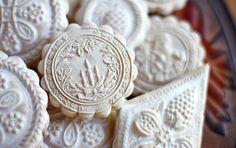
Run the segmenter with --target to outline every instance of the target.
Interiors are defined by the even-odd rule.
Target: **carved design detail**
[[[84,62],[85,69],[81,70],[78,74],[80,81],[78,82],[72,82],[72,68],[64,67],[63,62],[69,65],[74,61],[72,60],[78,59],[88,54],[89,54],[97,48],[99,48],[97,41],[91,38],[86,38],[82,40],[76,40],[70,44],[66,50],[64,51],[64,55],[59,56],[64,60],[59,61],[57,65],[57,78],[63,90],[65,90],[73,96],[81,100],[90,101],[95,101],[99,98],[101,98],[105,95],[110,92],[118,78],[120,65],[119,64],[118,59],[108,46],[103,47],[100,51],[104,54],[102,56],[103,60],[103,64],[107,65],[108,70],[106,74],[104,75],[101,74],[97,65],[91,65],[87,58]]]
[[[65,1],[63,0],[41,1],[27,0],[0,0],[1,5],[0,8],[0,30],[2,30],[0,34],[0,40],[1,38],[0,46],[3,51],[10,55],[17,55],[21,57],[28,63],[34,62],[34,60],[38,60],[42,47],[47,41],[47,40],[55,30],[61,27],[58,23],[63,24],[67,24],[66,15],[66,9]],[[54,16],[51,19],[48,14],[48,12]],[[64,4],[63,9],[61,7],[62,4]],[[41,27],[43,23],[44,27]],[[56,14],[57,12],[60,16]]]
[[[134,1],[132,0],[128,0],[112,1],[108,0],[90,1],[82,0],[81,3],[81,9],[78,10],[78,14],[76,18],[77,22],[85,22],[87,21],[94,22],[98,25],[109,25],[116,32],[125,37],[125,38],[128,42],[128,47],[132,49],[136,47],[139,43],[143,41],[145,36],[146,30],[149,24],[149,21],[147,17],[147,9],[145,9],[145,4],[147,4],[139,0]]]
[[[82,121],[81,122],[79,118],[73,118],[65,117],[59,110],[52,108],[54,111],[50,113],[51,120],[50,124],[48,128],[44,133],[44,142],[49,146],[54,145],[62,147],[69,147],[73,148],[80,147],[96,147],[111,146],[112,132],[108,129],[113,128],[113,120],[112,122],[110,117],[104,121],[100,119],[93,119],[89,121]]]
[[[138,145],[142,147],[148,146],[157,147],[179,147],[192,148],[193,146],[183,132],[187,128],[195,110],[194,106],[197,106],[194,102],[195,98],[195,88],[191,89],[188,89],[184,92],[176,97],[166,105],[167,104],[161,103],[158,107],[151,110],[142,111],[137,117],[134,122],[135,127],[138,129],[139,135],[146,137],[152,137],[149,139],[154,139],[154,141],[150,141],[148,144],[140,142],[135,143],[135,147]],[[180,137],[177,135],[182,132]]]
[[[25,8],[23,7],[24,3],[15,3],[15,1],[11,2],[12,1],[6,1],[1,7],[4,11],[1,21],[1,28],[5,28],[5,32],[2,36],[3,40],[1,45],[4,51],[6,51],[11,54],[16,54],[21,51],[21,40],[32,42],[34,41],[36,37],[36,33],[34,31],[34,26],[33,26],[26,22],[31,21],[37,24],[38,23],[43,19],[44,12],[42,10],[42,6],[36,3],[31,3]],[[23,20],[26,19],[26,21]],[[12,21],[15,20],[17,21]]]
[[[170,46],[172,43],[171,38],[169,38],[167,34],[160,34],[159,37],[145,43],[141,48],[137,48],[136,53],[141,56],[137,56],[141,58],[137,58],[136,62],[139,66],[140,68],[143,67],[141,75],[149,81],[154,82],[163,82],[168,81],[183,73],[184,67],[187,60],[186,53],[186,51],[181,51],[177,50]],[[145,50],[147,51],[142,51]]]
[[[172,17],[168,17],[164,19],[157,17],[152,17],[151,20],[152,24],[149,30],[150,34],[145,40],[143,44],[136,48],[135,53],[138,58],[134,59],[139,71],[138,77],[135,81],[136,93],[142,93],[153,90],[160,87],[181,76],[182,75],[191,71],[202,65],[204,58],[204,49],[203,49],[198,35],[190,29],[190,26],[185,22],[178,22],[176,18]]]
[[[117,9],[119,10],[113,11],[115,10],[106,12],[107,13],[103,16],[105,16],[103,20],[103,23],[101,24],[106,24],[110,26],[114,29],[114,31],[118,32],[120,34],[125,34],[123,33],[127,32],[128,25],[127,21],[128,19],[127,15],[123,12],[121,8]],[[100,8],[103,9],[105,8]]]
[[[47,103],[47,96],[45,92],[39,87],[39,83],[37,75],[32,71],[28,69],[22,59],[15,57],[9,57],[1,51],[0,54],[1,58],[0,63],[0,83],[1,87],[0,94],[0,147],[35,147],[42,142],[42,131],[46,126],[48,122],[48,115],[46,111]]]
[[[52,42],[51,46],[47,46],[44,51],[48,53],[43,59],[41,64],[39,64],[39,71],[44,75],[45,87],[52,95],[52,99],[64,106],[72,113],[77,112],[84,113],[86,117],[91,118],[94,113],[98,112],[106,117],[109,113],[111,107],[120,106],[123,101],[119,101],[130,95],[131,91],[133,88],[133,81],[136,76],[137,69],[133,63],[134,62],[133,51],[127,49],[122,39],[115,34],[111,34],[112,31],[107,27],[103,26],[100,28],[91,24],[86,24],[86,26],[81,26],[71,25],[67,31],[62,35],[61,35]],[[100,104],[104,104],[103,108]],[[45,63],[44,67],[42,63]]]

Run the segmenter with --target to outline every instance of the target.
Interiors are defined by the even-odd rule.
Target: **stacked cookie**
[[[12,1],[1,1],[1,22],[0,47],[3,52],[0,53],[0,147],[71,147],[111,147],[122,148],[145,147],[200,147],[208,82],[209,66],[204,64],[205,53],[199,35],[193,31],[188,23],[180,21],[172,16],[164,16],[185,6],[187,0],[79,0],[48,0],[40,1],[30,0]],[[27,69],[26,65],[31,68],[38,70],[38,76],[34,71]]]

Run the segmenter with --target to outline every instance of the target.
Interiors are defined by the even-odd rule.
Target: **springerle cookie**
[[[119,33],[120,35],[124,36],[127,41],[127,46],[131,49],[133,49],[143,41],[146,35],[146,31],[147,31],[149,26],[148,13],[146,5],[142,0],[81,0],[81,7],[76,15],[75,20],[79,23],[83,23],[88,21],[90,22],[94,22],[99,26],[104,25],[108,25],[112,27],[114,31]]]
[[[37,75],[34,71],[28,69],[22,59],[18,57],[8,57],[7,55],[0,51],[0,147],[3,148],[21,147],[22,148],[31,147],[29,148],[35,147],[42,143],[43,140],[43,136],[42,132],[47,128],[49,120],[48,114],[46,110],[47,106],[48,98],[46,93],[39,85],[39,79]]]
[[[204,117],[204,111],[206,102],[206,98],[208,82],[209,68],[208,66],[204,66],[163,87],[154,91],[138,97],[131,100],[126,104],[122,108],[119,112],[116,125],[116,136],[114,144],[114,148],[137,148],[141,147],[146,148],[171,148],[175,147],[180,148],[200,148],[201,146],[202,133]]]
[[[54,38],[50,44],[46,45],[43,51],[43,59],[39,64],[38,68],[39,72],[43,74],[42,85],[49,93],[49,97],[52,103],[56,107],[60,107],[65,114],[69,116],[76,116],[77,113],[82,118],[92,118],[94,115],[98,117],[105,117],[109,115],[112,109],[119,109],[125,100],[132,92],[134,87],[133,82],[137,75],[137,69],[134,64],[134,55],[133,51],[126,48],[125,40],[117,34],[114,34],[111,28],[107,26],[98,27],[94,24],[90,23],[82,26],[74,24],[70,25],[64,32],[59,33]]]
[[[203,49],[199,35],[191,29],[190,25],[186,22],[180,21],[173,17],[169,17],[162,19],[158,17],[151,17],[151,26],[148,35],[143,43],[135,49],[136,58],[135,63],[138,69],[138,76],[135,82],[135,90],[134,94],[138,94],[147,92],[158,88],[191,71],[202,65],[204,61],[205,50]]]
[[[0,10],[1,8],[0,17],[0,47],[6,54],[11,55],[16,55],[21,57],[28,64],[33,65],[39,61],[41,51],[43,47],[47,42],[47,39],[52,36],[52,34],[59,30],[65,29],[68,24],[66,17],[66,15],[69,9],[67,0],[0,0]]]

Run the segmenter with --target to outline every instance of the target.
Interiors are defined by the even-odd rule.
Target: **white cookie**
[[[116,136],[113,148],[136,148],[140,147],[151,148],[157,147],[166,148],[178,147],[189,148],[200,148],[201,146],[202,133],[204,117],[204,112],[206,101],[207,88],[208,84],[209,67],[207,65],[200,68],[193,72],[188,74],[177,80],[159,89],[133,99],[123,106],[119,112],[116,125]]]
[[[137,94],[146,92],[160,87],[166,84],[182,75],[195,69],[203,64],[205,52],[200,41],[200,36],[196,33],[192,31],[190,25],[185,22],[179,22],[175,17],[170,17],[163,19],[156,17],[151,17],[151,26],[149,30],[148,35],[145,40],[143,44],[136,48],[135,51],[136,56],[135,63],[138,69],[138,76],[135,82],[135,93]]]
[[[22,57],[27,64],[33,64],[39,60],[41,51],[43,47],[47,42],[48,38],[56,31],[64,29],[69,24],[66,18],[66,14],[68,11],[68,4],[67,0],[16,0],[0,0],[0,10],[1,8],[0,17],[0,47],[3,51],[9,55],[16,55]]]
[[[67,117],[60,112],[61,111],[54,108],[51,108],[47,111],[49,111],[50,117],[50,123],[48,128],[46,132],[44,132],[44,147],[53,148],[102,148],[110,148],[112,145],[113,139],[114,123],[114,115],[111,116],[105,119],[97,119],[95,118],[91,120],[87,121],[81,121],[78,117],[76,118],[71,118]]]
[[[147,2],[149,9],[150,12],[157,12],[163,15],[167,15],[173,12],[173,11],[183,9],[187,3],[187,0],[144,0]]]
[[[133,49],[138,45],[142,43],[146,35],[146,31],[147,31],[149,25],[148,14],[146,6],[144,2],[140,0],[81,0],[81,7],[78,12],[75,18],[75,20],[79,23],[83,23],[88,21],[91,22],[95,22],[98,26],[103,25],[108,25],[112,27],[114,31],[119,33],[120,35],[124,36],[127,41],[127,46],[131,49]]]
[[[125,100],[132,92],[134,87],[133,82],[137,75],[137,67],[133,64],[134,60],[134,54],[132,50],[128,50],[125,45],[125,41],[121,36],[114,34],[111,28],[107,26],[98,27],[94,24],[89,23],[84,25],[81,27],[75,24],[71,24],[64,33],[59,33],[50,44],[45,46],[43,53],[43,58],[38,67],[39,72],[43,74],[42,85],[50,94],[50,100],[55,107],[60,107],[65,114],[69,116],[75,116],[78,112],[81,118],[92,118],[94,115],[98,117],[104,117],[108,116],[112,108],[119,109]]]
[[[25,148],[26,147],[35,147],[42,143],[43,137],[42,132],[46,129],[48,125],[49,119],[48,115],[46,111],[47,105],[48,100],[46,92],[41,89],[39,85],[39,79],[37,75],[34,71],[28,69],[22,59],[18,57],[8,57],[7,55],[0,51],[0,147],[4,148],[17,147]]]

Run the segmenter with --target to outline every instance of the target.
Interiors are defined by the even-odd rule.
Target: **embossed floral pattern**
[[[19,106],[21,102],[21,99],[18,93],[14,91],[9,91],[2,93],[0,97],[0,109],[4,110],[4,112],[1,112],[0,115],[0,133],[1,137],[0,140],[0,144],[3,143],[5,135],[5,134],[9,133],[13,133],[14,134],[19,133],[22,128],[24,127],[25,121],[25,120],[22,115],[21,112],[15,110],[15,108]],[[3,74],[0,74],[0,78],[2,75]]]
[[[165,109],[162,107],[166,105],[165,104],[162,103],[156,108],[140,112],[140,113],[137,117],[134,122],[135,127],[138,129],[139,135],[149,137],[150,137],[155,140],[154,141],[152,140],[147,143],[145,142],[143,143],[141,142],[137,144],[142,147],[148,146],[150,147],[167,148],[172,147],[191,148],[192,146],[191,142],[188,139],[188,138],[182,135],[182,136],[178,136],[178,132],[184,132],[184,130],[188,127],[190,120],[191,122],[192,113],[194,110],[194,89],[192,90],[188,89],[182,94],[178,96],[173,100],[167,104]],[[162,118],[164,118],[163,122]]]
[[[97,44],[95,40],[91,38],[87,37],[89,38],[86,38],[81,41],[76,41],[72,43],[72,48],[75,48],[77,51],[77,53],[80,57],[85,51],[85,53],[89,53],[94,50],[94,49]]]
[[[110,118],[105,120],[107,121],[106,122],[100,121],[102,120],[93,119],[89,121],[80,121],[79,117],[75,118],[70,118],[65,116],[60,112],[58,112],[55,108],[55,111],[50,112],[50,110],[49,109],[51,121],[47,131],[44,132],[44,141],[48,146],[56,147],[54,146],[61,147],[68,147],[72,148],[83,147],[102,147],[110,145],[109,141],[111,137],[111,133],[109,129],[113,126],[113,122],[110,122]]]
[[[59,135],[60,131],[60,125],[55,123],[50,123],[50,124],[47,130],[44,134],[46,136],[50,139],[53,139],[53,137],[57,137]]]
[[[15,54],[13,53],[18,53],[20,50],[21,44],[19,40],[16,35],[12,33],[12,30],[8,29],[10,30],[6,31],[2,40],[2,45],[4,50],[10,53]]]
[[[100,143],[101,143],[102,140],[104,135],[102,134],[104,133],[101,128],[102,127],[96,126],[98,125],[87,123],[89,124],[85,124],[82,129],[83,141],[89,145],[91,146],[95,146]]]
[[[1,46],[5,52],[12,54],[16,54],[20,52],[24,41],[29,41],[31,42],[35,40],[36,34],[34,30],[35,29],[35,27],[26,22],[30,21],[34,23],[34,25],[40,23],[43,19],[43,15],[44,13],[41,6],[38,4],[34,3],[30,3],[26,5],[23,1],[19,1],[16,5],[14,1],[8,1],[1,6],[1,7],[5,13],[2,17],[1,22],[1,27],[5,29],[5,33],[1,34],[2,42],[1,41]]]
[[[17,16],[22,17],[31,21],[37,24],[41,22],[43,19],[43,17],[42,17],[44,13],[42,9],[42,6],[38,4],[34,3],[31,5],[30,5],[23,9],[21,9],[17,12],[16,13]]]
[[[22,130],[24,122],[22,117],[21,116],[18,112],[12,112],[10,113],[6,114],[8,115],[3,115],[3,117],[2,117],[0,122],[3,124],[7,132],[12,133],[16,133],[20,131],[21,128]]]

